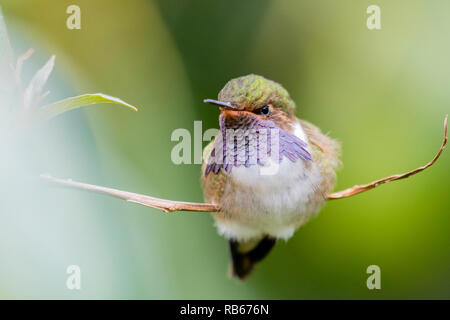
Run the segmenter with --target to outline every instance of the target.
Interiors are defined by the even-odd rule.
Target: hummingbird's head
[[[211,152],[205,172],[205,176],[211,172],[218,173],[222,167],[226,172],[230,172],[233,166],[237,167],[243,165],[247,167],[257,164],[265,165],[268,157],[272,157],[276,161],[280,161],[285,157],[294,162],[300,159],[307,161],[313,160],[307,149],[307,143],[295,135],[295,125],[297,121],[294,113],[295,105],[288,93],[280,84],[257,75],[250,74],[245,76],[230,80],[219,93],[218,100],[207,99],[203,101],[221,108],[221,114],[219,118],[220,126],[220,133],[215,139],[214,148]]]
[[[245,128],[247,124],[256,120],[271,121],[278,127],[290,132],[296,119],[294,114],[295,104],[286,89],[279,84],[275,82],[258,75],[250,74],[229,81],[218,94],[218,100],[207,99],[203,101],[213,105],[219,106],[221,110],[221,115],[227,127],[238,127]]]

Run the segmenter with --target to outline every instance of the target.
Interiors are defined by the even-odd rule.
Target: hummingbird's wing
[[[304,120],[299,120],[300,123],[307,137],[308,142],[310,146],[313,162],[317,165],[322,176],[323,177],[322,182],[317,191],[318,196],[326,197],[333,189],[336,179],[336,170],[340,167],[341,163],[339,159],[341,151],[340,143],[333,139],[322,133],[320,129],[314,125]]]
[[[218,173],[205,175],[206,169],[210,159],[212,152],[214,148],[215,138],[204,148],[203,153],[203,159],[201,180],[204,194],[204,199],[208,202],[217,205],[224,191],[225,186],[228,178],[221,170]]]

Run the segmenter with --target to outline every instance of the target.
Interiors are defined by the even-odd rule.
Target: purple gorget
[[[308,162],[312,160],[311,154],[306,149],[307,143],[296,136],[278,127],[271,120],[263,120],[256,116],[247,116],[242,117],[236,121],[230,121],[221,114],[219,119],[220,127],[220,131],[215,140],[214,145],[205,170],[205,177],[212,171],[217,174],[222,168],[229,173],[233,167],[259,165],[263,165],[270,159],[281,162],[284,156],[293,162],[301,159]]]

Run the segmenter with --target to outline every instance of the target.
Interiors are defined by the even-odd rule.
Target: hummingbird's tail
[[[260,261],[264,259],[273,247],[276,241],[276,239],[266,236],[261,239],[257,241],[249,242],[239,242],[235,240],[229,240],[229,244],[232,262],[232,275],[237,277],[241,280],[244,280],[251,272],[255,264]]]

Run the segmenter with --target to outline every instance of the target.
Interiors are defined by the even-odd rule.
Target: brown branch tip
[[[352,196],[372,189],[378,186],[387,182],[403,179],[407,178],[420,172],[426,169],[434,164],[440,156],[444,149],[446,145],[447,141],[447,125],[448,113],[444,119],[444,136],[443,141],[440,148],[438,152],[433,159],[426,164],[413,170],[406,172],[402,174],[397,174],[393,175],[380,179],[374,181],[367,184],[361,185],[356,185],[350,188],[337,192],[328,195],[328,200],[340,199]]]

